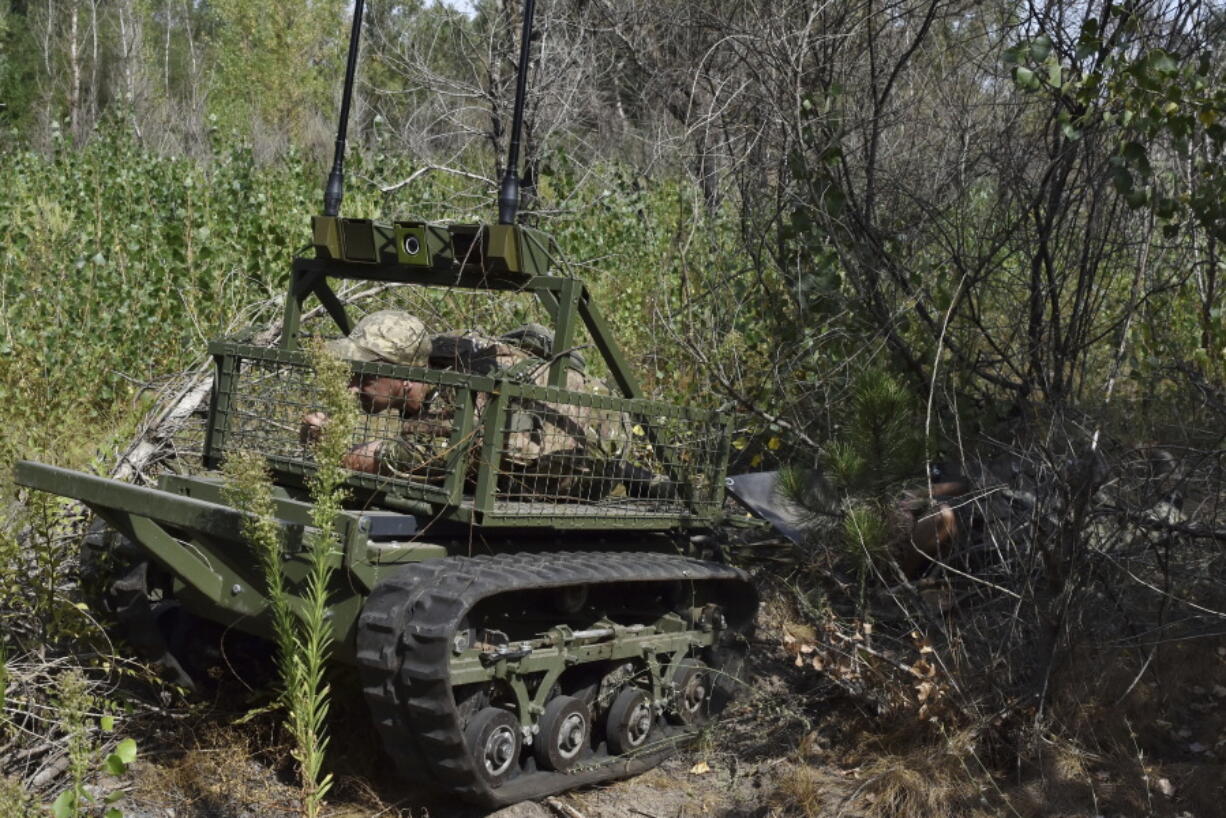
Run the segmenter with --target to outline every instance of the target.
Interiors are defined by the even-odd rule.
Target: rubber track
[[[494,595],[579,584],[673,581],[713,582],[723,587],[720,599],[731,632],[750,628],[758,597],[743,572],[730,566],[673,555],[650,553],[552,553],[544,554],[506,554],[478,557],[451,557],[408,565],[380,582],[365,603],[358,625],[357,656],[365,694],[384,745],[403,776],[482,805],[500,806],[532,798],[539,798],[575,787],[634,774],[650,768],[673,752],[670,747],[636,758],[608,760],[600,766],[578,772],[525,772],[494,790],[476,772],[463,739],[463,729],[449,683],[452,637],[464,615],[479,601]]]

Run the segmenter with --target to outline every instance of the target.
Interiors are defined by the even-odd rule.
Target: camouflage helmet
[[[512,344],[541,359],[548,360],[552,358],[554,337],[552,330],[538,323],[533,322],[521,325],[501,335],[498,340]],[[582,371],[585,367],[585,362],[581,354],[577,351],[572,351],[568,355],[572,368]]]
[[[375,312],[363,317],[354,327],[347,337],[331,341],[327,345],[328,351],[340,358],[364,362],[381,360],[404,365],[427,366],[431,346],[431,342],[423,321],[403,310],[389,309]]]

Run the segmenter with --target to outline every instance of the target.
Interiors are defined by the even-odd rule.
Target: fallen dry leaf
[[[815,629],[811,626],[795,623],[785,623],[783,627],[785,635],[785,642],[789,636],[794,640],[805,642],[813,642],[817,641],[817,637]]]
[[[689,774],[700,775],[710,772],[710,767],[708,763],[702,760],[689,769]]]

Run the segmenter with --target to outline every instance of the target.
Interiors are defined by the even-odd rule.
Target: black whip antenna
[[[344,182],[344,159],[347,137],[347,128],[350,104],[359,48],[361,26],[364,6],[364,0],[355,0],[337,135],[335,145],[333,165],[327,181],[324,196],[324,216],[332,217],[337,216],[343,196]]]
[[[534,0],[524,0],[523,20],[512,126],[510,137],[506,169],[503,177],[498,201],[499,207],[499,223],[506,225],[515,224],[520,200],[518,168],[520,140],[522,128],[530,50],[534,9]]]

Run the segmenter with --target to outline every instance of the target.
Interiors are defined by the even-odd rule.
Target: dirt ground
[[[993,818],[998,815],[1020,818],[1226,818],[1226,638],[1211,645],[1195,644],[1164,662],[1165,671],[1134,685],[1131,702],[1108,711],[1082,713],[1101,738],[1117,723],[1128,752],[1044,739],[1050,745],[1040,763],[989,772],[973,755],[958,756],[937,738],[896,751],[878,750],[871,715],[843,696],[823,674],[795,665],[784,644],[779,611],[763,608],[745,695],[691,745],[657,768],[634,778],[489,812],[449,800],[427,799],[402,785],[369,726],[361,696],[339,684],[334,700],[330,760],[335,778],[325,814],[334,818],[385,816],[395,818],[654,818],[803,816],[807,818]],[[137,735],[142,752],[127,781],[100,782],[99,790],[128,789],[120,805],[128,818],[278,818],[300,815],[289,752],[272,713],[249,714],[252,706],[238,691],[222,689],[211,702],[169,709]]]
[[[434,800],[422,802],[411,793],[396,793],[394,786],[378,791],[352,779],[341,782],[325,813],[333,818],[367,816],[476,818],[487,815],[498,818],[685,818],[720,815],[724,818],[753,818],[777,812],[769,801],[778,773],[787,766],[786,757],[745,762],[728,753],[707,752],[694,748],[635,778],[573,792],[538,802],[527,802],[491,812],[456,803]],[[295,815],[295,791],[272,769],[220,747],[212,752],[197,752],[190,766],[179,762],[166,768],[154,761],[136,765],[136,786],[121,805],[127,818],[185,818],[189,816],[216,818],[252,818]]]
[[[634,778],[573,792],[535,803],[521,803],[492,813],[455,802],[425,799],[399,785],[395,771],[379,751],[372,730],[365,724],[360,697],[340,690],[336,698],[331,755],[335,779],[326,814],[337,817],[377,816],[473,818],[490,815],[506,818],[676,818],[711,815],[738,818],[786,813],[770,801],[780,775],[788,772],[814,721],[814,714],[804,712],[799,702],[820,702],[820,680],[811,674],[792,675],[781,646],[772,636],[755,646],[752,672],[745,696],[692,744],[660,766]],[[298,815],[287,746],[281,743],[273,716],[265,714],[235,725],[242,712],[229,691],[196,715],[186,713],[157,727],[140,741],[143,755],[130,771],[134,780],[121,806],[127,818],[257,818]],[[844,778],[832,769],[828,777],[834,785]]]

